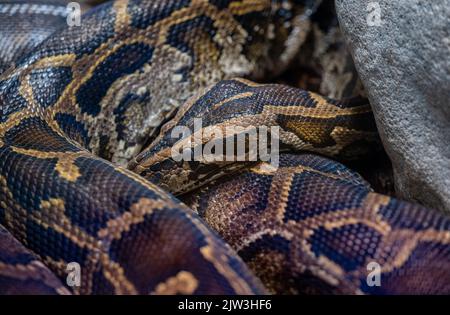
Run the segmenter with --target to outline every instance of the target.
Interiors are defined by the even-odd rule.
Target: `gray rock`
[[[359,74],[362,80],[376,116],[377,123],[385,148],[393,163],[397,195],[406,199],[417,201],[427,206],[450,212],[450,28],[450,0],[370,0],[336,0],[336,7],[340,24],[350,48]],[[378,11],[380,19],[376,19]]]

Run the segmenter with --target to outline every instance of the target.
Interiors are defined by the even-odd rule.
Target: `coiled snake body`
[[[359,100],[339,102],[297,89],[276,85],[261,85],[242,79],[218,81],[238,76],[258,79],[283,70],[300,46],[299,22],[314,5],[302,1],[236,0],[119,0],[99,6],[82,16],[81,26],[63,27],[0,76],[0,222],[5,228],[0,244],[0,292],[13,292],[23,287],[25,292],[46,293],[69,293],[52,273],[64,281],[68,262],[81,264],[81,286],[71,288],[75,294],[184,294],[343,293],[449,293],[449,272],[444,268],[450,257],[450,220],[440,213],[374,193],[359,176],[338,163],[319,156],[291,153],[305,150],[344,159],[360,155],[375,146],[377,139],[370,107]],[[203,117],[205,128],[260,125],[280,127],[281,149],[290,152],[281,154],[278,169],[265,162],[238,163],[197,161],[175,161],[169,153],[177,140],[170,137],[171,130],[178,125],[192,128],[195,117]],[[382,276],[380,288],[367,286],[367,264],[373,261],[380,265]],[[179,201],[170,192],[178,196],[195,211]]]

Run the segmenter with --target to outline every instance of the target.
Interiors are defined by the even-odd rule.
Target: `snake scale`
[[[97,6],[82,16],[80,26],[61,25],[40,44],[14,60],[0,78],[0,293],[74,294],[255,294],[278,293],[450,293],[450,219],[442,213],[375,193],[359,175],[330,158],[344,161],[369,154],[379,145],[374,121],[368,104],[359,99],[337,101],[295,88],[274,84],[263,85],[248,81],[271,77],[285,70],[301,45],[301,22],[314,10],[316,1],[281,0],[118,0]],[[280,155],[278,168],[268,162],[177,161],[169,154],[178,142],[169,135],[177,125],[192,130],[198,117],[203,119],[203,131],[216,132],[233,125],[279,127]],[[72,261],[81,265],[81,286],[65,287],[66,267]],[[369,286],[366,281],[368,264],[373,261],[381,267],[381,286]],[[189,135],[181,140],[191,144]],[[207,144],[193,142],[203,148]]]

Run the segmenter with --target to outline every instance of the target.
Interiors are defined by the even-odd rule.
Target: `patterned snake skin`
[[[378,143],[369,106],[358,100],[339,102],[297,89],[276,85],[259,85],[243,79],[228,79],[239,76],[255,79],[266,78],[282,72],[299,50],[299,25],[315,8],[314,1],[286,0],[117,0],[94,8],[81,17],[81,26],[62,26],[23,57],[17,57],[0,78],[0,225],[0,293],[70,293],[64,287],[67,263],[76,262],[81,265],[81,286],[69,288],[76,294],[244,294],[285,293],[450,293],[449,272],[445,268],[450,259],[450,220],[442,214],[371,192],[362,179],[339,163],[318,156],[281,154],[279,169],[265,163],[239,163],[175,162],[168,153],[175,143],[168,135],[175,125],[192,126],[193,118],[202,117],[207,126],[221,129],[228,125],[280,126],[281,150],[286,151],[306,150],[345,160],[370,152]],[[382,287],[368,287],[366,264],[373,260],[380,264],[382,271]],[[171,195],[169,191],[180,196],[194,211]]]
[[[176,146],[184,146],[189,141],[193,152],[198,145],[203,150],[213,135],[222,134],[225,140],[244,133],[236,127],[236,131],[227,131],[227,127],[234,126],[245,128],[254,126],[270,128],[275,126],[280,127],[278,139],[281,150],[312,151],[326,155],[349,159],[364,155],[371,151],[378,140],[374,121],[370,107],[365,100],[355,98],[347,101],[337,101],[322,97],[314,93],[286,86],[274,84],[258,84],[242,79],[222,80],[212,87],[188,100],[171,121],[162,127],[160,135],[152,144],[131,161],[128,168],[175,194],[185,193],[238,167],[246,166],[246,163],[208,161],[178,162],[173,159],[173,148],[176,152]],[[186,126],[192,135],[185,137],[173,137],[173,127]],[[194,118],[202,118],[202,129],[195,130]],[[194,140],[201,135],[202,142]],[[256,136],[263,138],[259,131]],[[268,140],[267,147],[271,146]]]
[[[66,21],[66,6],[64,1],[59,0],[47,1],[44,3],[37,1],[0,1],[0,74],[34,48],[49,36],[59,26]]]
[[[63,285],[54,274],[21,244],[7,231],[0,225],[0,293],[5,294],[62,294],[66,295],[71,293]]]
[[[280,168],[274,169],[269,163],[260,163],[238,175],[203,188],[199,191],[183,199],[189,205],[235,249],[271,292],[281,293],[388,294],[441,294],[450,292],[449,272],[446,268],[450,255],[449,235],[450,219],[434,211],[372,192],[362,178],[339,163],[322,157],[306,154],[299,155],[283,154],[280,159]],[[368,273],[367,266],[371,261],[381,265],[381,286],[368,286],[366,280]]]

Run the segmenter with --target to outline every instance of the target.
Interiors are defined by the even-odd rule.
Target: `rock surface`
[[[406,199],[417,201],[427,206],[450,212],[450,26],[450,0],[429,1],[425,0],[336,0],[336,8],[342,30],[348,43],[358,71],[372,105],[384,146],[393,163],[397,194]]]

